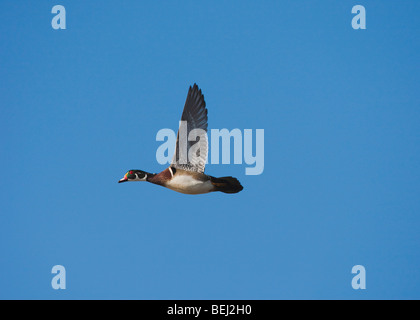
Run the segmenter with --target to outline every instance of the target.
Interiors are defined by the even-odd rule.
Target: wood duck
[[[216,191],[220,191],[226,193],[237,193],[244,189],[239,181],[233,177],[225,177],[217,178],[204,174],[205,165],[207,158],[208,150],[207,127],[208,118],[206,105],[203,94],[196,84],[192,87],[190,86],[181,119],[187,124],[186,129],[186,136],[189,137],[190,132],[195,129],[202,129],[194,131],[202,132],[199,141],[184,141],[187,145],[186,154],[191,155],[184,161],[181,155],[180,138],[180,129],[178,132],[174,156],[169,167],[163,171],[157,174],[150,173],[140,170],[129,170],[122,179],[119,180],[119,183],[130,181],[147,181],[170,189],[185,194],[202,194]],[[195,149],[190,151],[193,147],[198,149],[195,153]],[[199,143],[199,148],[194,144]]]

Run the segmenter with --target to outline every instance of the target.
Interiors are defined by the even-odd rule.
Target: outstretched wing
[[[190,86],[182,115],[175,148],[175,153],[170,167],[173,167],[189,171],[204,173],[208,150],[207,127],[208,116],[203,94],[196,84],[192,87]]]

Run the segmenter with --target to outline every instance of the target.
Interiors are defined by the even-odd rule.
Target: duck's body
[[[175,191],[186,194],[202,194],[217,191],[221,191],[227,193],[236,193],[243,189],[238,180],[231,177],[217,178],[200,173],[177,169],[173,167],[170,167],[158,174],[149,174],[146,181],[159,185],[160,185]]]
[[[172,176],[170,180],[164,181],[164,186],[170,189],[181,193],[190,194],[202,194],[210,192],[215,191],[215,188],[211,182],[211,178],[207,175],[196,172],[191,172],[180,169],[176,169],[170,167],[164,171],[168,170]]]
[[[206,131],[207,133],[207,110],[205,106],[204,97],[196,84],[192,87],[190,87],[181,120],[187,122],[187,136],[195,129],[199,129],[202,133],[198,135],[199,140],[193,142],[199,144],[198,150],[191,141],[186,141],[187,145],[185,149],[181,150],[179,135],[176,144],[175,154],[172,163],[168,168],[157,174],[150,173],[139,170],[130,170],[126,174],[119,182],[134,181],[145,181],[162,186],[181,193],[188,194],[202,194],[216,191],[220,191],[226,193],[235,193],[240,192],[243,188],[237,179],[232,177],[227,177],[217,178],[204,174],[205,163],[207,158],[208,145]],[[189,158],[184,159],[185,151],[189,156],[191,147],[195,148]]]

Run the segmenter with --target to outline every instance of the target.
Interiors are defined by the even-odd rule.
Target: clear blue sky
[[[96,298],[161,299],[246,299],[325,298],[372,299],[420,298],[420,63],[420,1],[210,1],[6,1],[0,1],[0,93],[1,117],[0,298],[76,299]],[[245,176],[245,165],[209,165],[205,172],[214,176],[236,175],[245,187],[238,195],[215,193],[199,196],[184,195],[147,183],[116,183],[129,168],[157,172],[165,168],[156,162],[156,132],[163,128],[177,129],[188,88],[194,81],[203,89],[209,112],[209,128],[265,129],[265,170],[261,176]],[[67,290],[56,291],[51,288],[51,267],[61,263],[67,270]],[[367,7],[367,30],[353,30],[351,8],[358,3]],[[367,290],[352,290],[352,266],[362,264],[367,270]],[[67,30],[53,30],[51,8],[60,3],[67,11]]]

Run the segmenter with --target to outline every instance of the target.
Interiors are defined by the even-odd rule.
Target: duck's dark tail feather
[[[232,177],[223,177],[219,178],[211,177],[211,182],[215,187],[216,191],[220,191],[226,193],[237,193],[244,189],[243,188],[239,181],[236,178]]]

